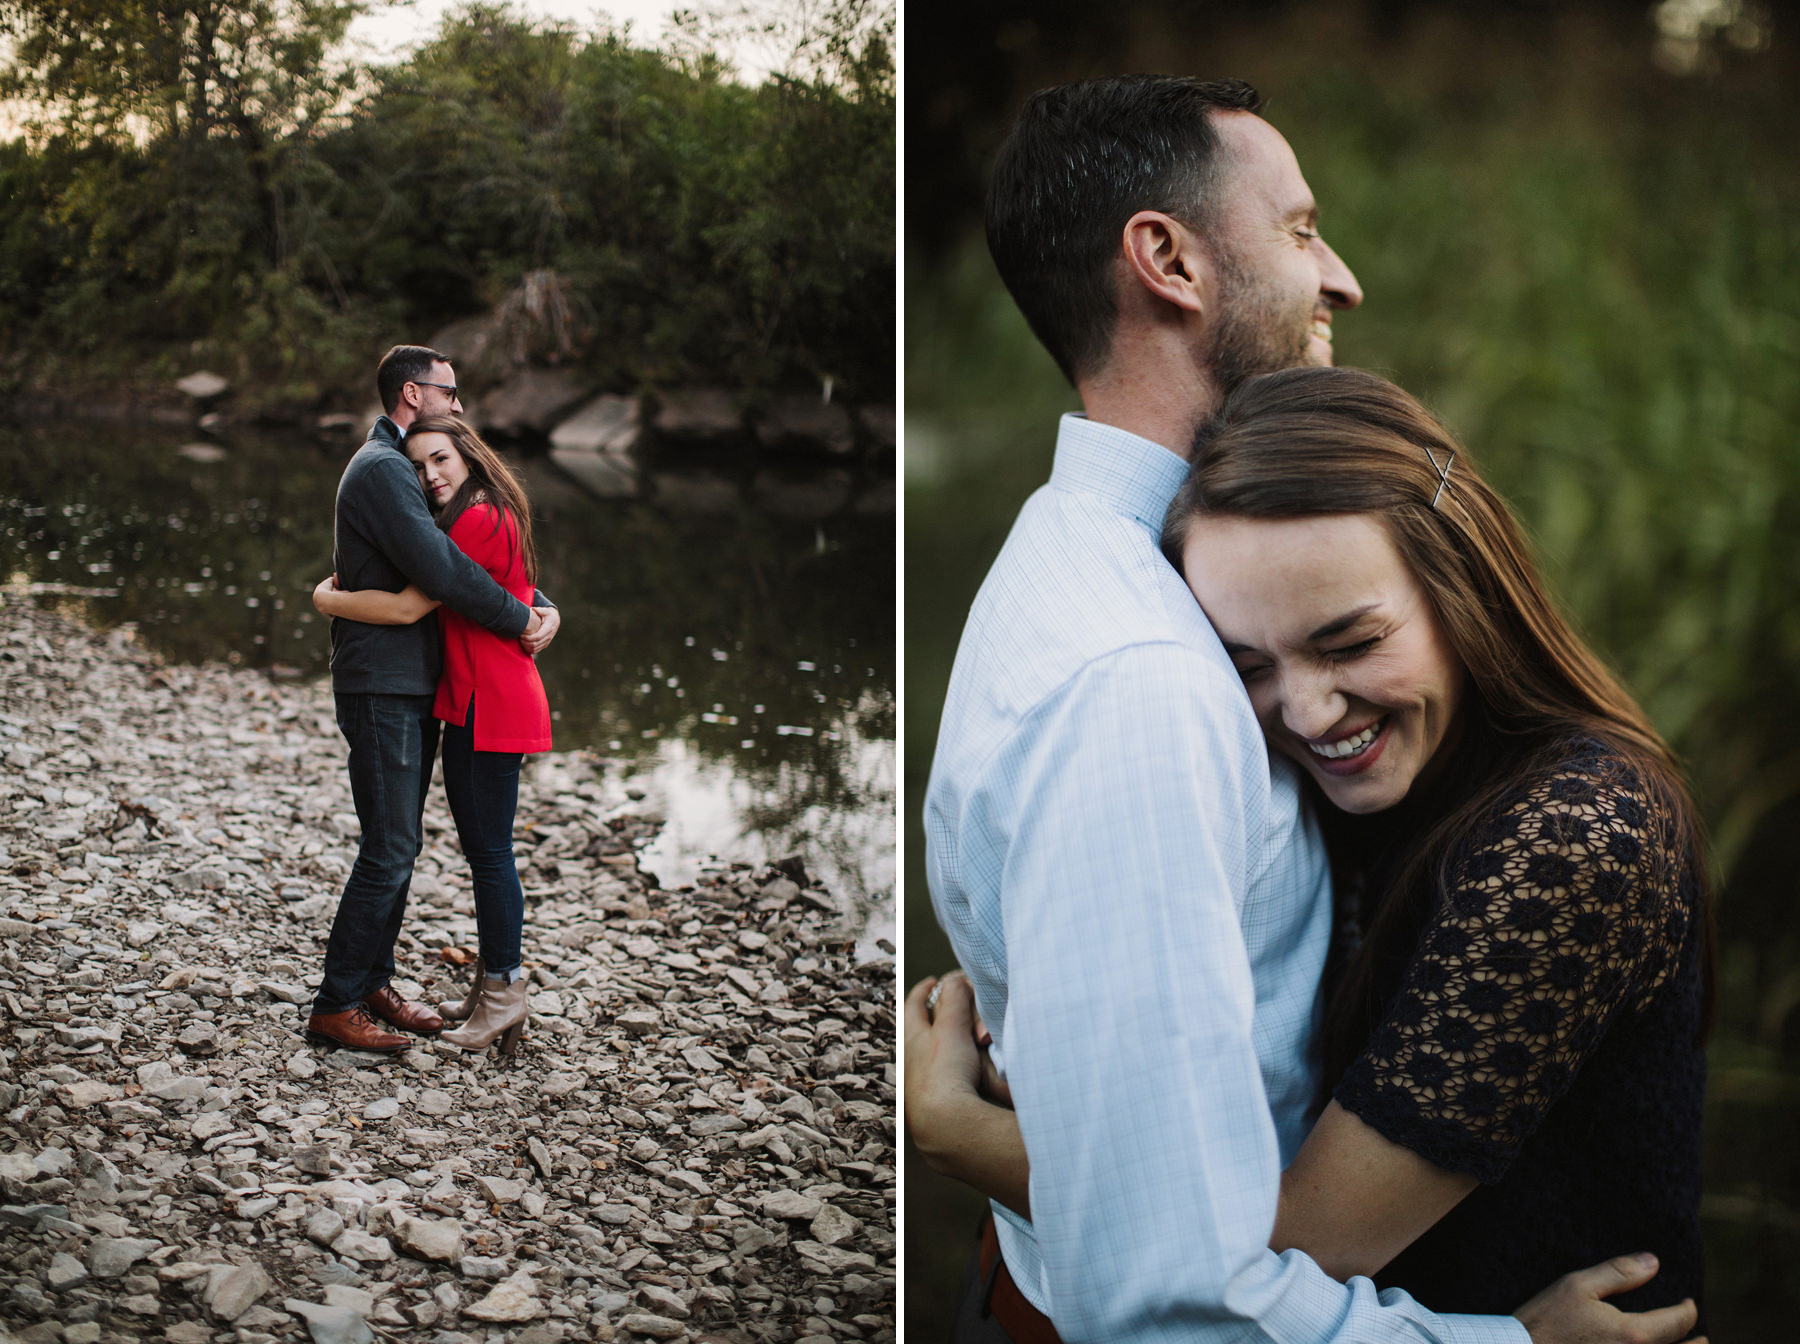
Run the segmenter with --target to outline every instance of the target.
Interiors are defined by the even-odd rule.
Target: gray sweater
[[[397,593],[409,584],[505,639],[518,638],[530,620],[530,609],[506,592],[435,525],[414,467],[399,447],[401,433],[385,414],[376,421],[367,440],[345,468],[336,496],[334,567],[339,585],[346,590],[378,589]],[[374,625],[338,618],[331,622],[333,692],[414,695],[435,694],[441,663],[439,621],[430,616],[409,626]]]

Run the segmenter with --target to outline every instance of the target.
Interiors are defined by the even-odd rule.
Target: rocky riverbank
[[[518,827],[534,1010],[527,1039],[510,1062],[426,1041],[394,1060],[306,1045],[300,1027],[356,832],[328,689],[220,667],[165,667],[122,631],[101,634],[0,589],[0,1341],[366,1341],[376,1337],[446,1344],[539,1344],[553,1340],[882,1341],[894,1339],[894,971],[891,962],[856,966],[834,902],[810,884],[802,862],[713,873],[691,888],[664,892],[638,872],[634,852],[655,830],[598,758],[575,752],[533,759],[522,782]],[[434,791],[401,954],[401,991],[431,1000],[459,993],[475,938],[467,878],[441,794]]]

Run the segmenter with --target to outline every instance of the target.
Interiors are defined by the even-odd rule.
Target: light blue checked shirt
[[[1331,918],[1327,862],[1290,767],[1271,764],[1236,671],[1187,589],[1157,550],[1162,515],[1187,472],[1184,461],[1160,445],[1076,415],[1063,417],[1052,480],[1027,502],[973,606],[955,662],[926,801],[927,863],[935,908],[971,981],[1012,1087],[1031,1167],[1031,1223],[995,1205],[1003,1256],[1022,1290],[1071,1344],[1087,1341],[1429,1341],[1530,1343],[1515,1318],[1434,1315],[1396,1289],[1377,1294],[1366,1277],[1339,1284],[1302,1253],[1269,1251],[1281,1171],[1303,1141],[1320,1069],[1314,1046]]]

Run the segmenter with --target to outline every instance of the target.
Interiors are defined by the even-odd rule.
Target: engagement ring
[[[925,1006],[927,1010],[928,1016],[934,1016],[936,1007],[945,985],[946,981],[941,978],[928,994]]]

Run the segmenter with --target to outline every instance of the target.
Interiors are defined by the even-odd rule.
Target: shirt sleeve
[[[504,639],[518,638],[530,620],[530,609],[504,590],[444,532],[435,525],[413,473],[399,455],[373,463],[367,489],[361,493],[359,527],[404,576],[428,595]]]
[[[1050,1317],[1067,1341],[1268,1341],[1272,1344],[1334,1344],[1361,1341],[1529,1341],[1513,1318],[1432,1314],[1397,1289],[1378,1293],[1366,1278],[1338,1284],[1300,1252],[1270,1252],[1280,1173],[1279,1149],[1253,1041],[1254,990],[1239,918],[1270,802],[1265,749],[1249,712],[1212,716],[1196,708],[1209,696],[1230,705],[1242,690],[1221,668],[1180,645],[1131,648],[1087,667],[1039,712],[1033,750],[1016,766],[1017,826],[1002,887],[1009,994],[1000,1032],[1031,1170],[1031,1200]]]
[[[1386,1017],[1335,1091],[1340,1103],[1391,1139],[1442,1167],[1491,1183],[1503,1177],[1520,1147],[1567,1090],[1618,1014],[1643,1005],[1675,969],[1692,910],[1683,847],[1670,813],[1635,769],[1612,753],[1596,749],[1547,773],[1480,826],[1447,870],[1449,877]]]

